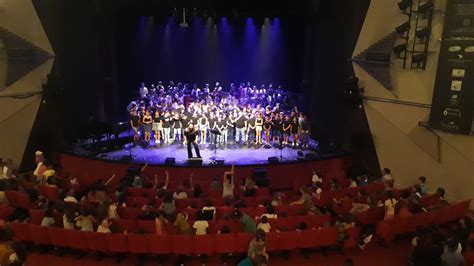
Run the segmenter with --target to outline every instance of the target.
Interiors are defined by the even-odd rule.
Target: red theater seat
[[[359,240],[360,228],[358,227],[352,227],[354,228],[350,228],[345,231],[346,237],[346,238],[344,241],[344,248],[352,248],[357,246],[358,238]]]
[[[13,235],[15,238],[16,239],[22,241],[27,241],[27,242],[32,240],[30,235],[29,224],[25,223],[11,223],[12,227]]]
[[[245,253],[248,251],[248,247],[250,242],[255,236],[254,234],[246,233],[237,233],[236,236],[236,241],[237,245],[236,247],[236,251],[241,253]]]
[[[215,252],[221,254],[227,254],[235,252],[236,248],[236,235],[232,233],[228,234],[216,234],[214,238],[214,244]]]
[[[58,188],[54,186],[42,185],[38,185],[37,189],[39,194],[51,201],[54,201],[58,199],[59,197],[59,195]]]
[[[89,249],[93,251],[102,252],[106,252],[110,249],[108,249],[107,235],[109,235],[104,233],[90,232],[83,232],[84,235],[86,239]]]
[[[51,240],[51,244],[58,247],[66,247],[70,244],[69,243],[68,239],[64,231],[68,229],[66,229],[53,227],[47,227],[47,231],[49,239]]]
[[[195,235],[193,238],[193,248],[194,254],[203,255],[201,254],[212,255],[214,252],[214,235]]]
[[[171,237],[172,245],[172,253],[180,255],[191,255],[193,252],[193,235],[174,235]]]
[[[141,214],[142,213],[141,208],[123,207],[118,207],[117,210],[117,212],[120,218],[123,219],[137,219]]]
[[[278,243],[279,233],[275,232],[268,232],[270,233],[266,233],[266,236],[268,243],[266,250],[269,251],[269,252],[278,250]]]
[[[135,231],[137,228],[137,220],[131,219],[113,219],[111,220],[112,224],[113,225],[111,225],[115,232],[123,233],[124,231],[131,232],[135,232]]]
[[[137,220],[137,225],[138,229],[140,229],[144,231],[144,233],[149,234],[154,234],[156,233],[156,229],[155,222],[151,220]]]
[[[148,239],[148,235],[130,234],[127,235],[128,243],[128,247],[130,252],[136,254],[146,254],[150,251],[148,246],[149,242]]]
[[[336,245],[338,240],[338,229],[335,227],[325,227],[319,229],[317,235],[317,246],[329,246]]]
[[[162,255],[171,253],[172,251],[172,247],[171,236],[169,235],[157,235],[151,234],[148,239],[149,243],[149,249],[150,253],[158,255]]]
[[[304,230],[299,232],[299,236],[297,240],[299,240],[297,242],[298,248],[311,248],[316,247],[317,244],[318,230],[314,229],[315,230],[312,229],[308,230]]]
[[[64,233],[66,237],[68,242],[67,247],[69,247],[73,249],[82,250],[86,250],[89,248],[86,236],[83,231],[73,230],[64,230]]]
[[[296,231],[289,231],[285,232],[281,232],[279,233],[279,237],[277,242],[278,250],[289,250],[296,249],[298,246],[298,241],[299,233]]]
[[[42,244],[46,245],[50,244],[49,235],[48,237],[47,227],[42,227],[44,226],[30,224],[28,228],[29,230],[29,234],[31,238],[32,242],[36,243],[37,244]]]
[[[127,239],[125,234],[117,233],[119,234],[111,234],[110,233],[106,234],[108,249],[109,252],[118,253],[124,253],[128,251]]]

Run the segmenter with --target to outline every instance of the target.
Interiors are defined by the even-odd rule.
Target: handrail
[[[385,98],[370,96],[363,95],[362,98],[366,100],[373,101],[383,102],[388,103],[403,105],[430,109],[431,107],[431,105],[422,103],[414,102],[399,100]]]

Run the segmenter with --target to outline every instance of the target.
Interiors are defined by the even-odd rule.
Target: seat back
[[[107,252],[108,250],[107,234],[103,233],[91,232],[83,232],[84,235],[86,239],[89,249],[93,251],[102,252]]]
[[[223,254],[227,254],[235,252],[236,248],[236,236],[233,232],[229,234],[216,234],[214,237],[214,248],[216,253]]]
[[[120,253],[124,253],[128,251],[128,247],[126,235],[121,233],[115,234],[117,233],[114,233],[110,234],[106,234],[107,243],[109,252]]]
[[[149,253],[149,244],[148,235],[134,234],[128,234],[127,237],[128,247],[130,252],[137,254],[145,254]]]
[[[149,250],[151,254],[161,255],[166,254],[168,254],[172,252],[172,243],[169,235],[160,235],[150,234],[148,237],[149,246]]]
[[[28,227],[29,231],[29,235],[31,236],[31,240],[35,243],[38,244],[42,244],[46,245],[51,243],[48,236],[47,227],[42,227],[44,226],[30,224]]]
[[[316,229],[312,229],[308,230],[303,230],[299,232],[299,237],[296,239],[298,240],[297,242],[298,248],[312,248],[316,246],[317,242],[317,238],[318,230]]]
[[[173,235],[171,239],[172,245],[172,253],[179,255],[185,255],[190,256],[193,252],[193,239],[194,235]]]
[[[298,238],[299,236],[298,231],[289,231],[285,232],[280,232],[277,244],[279,250],[292,250],[297,248],[298,246]]]
[[[55,246],[62,247],[67,247],[68,245],[68,240],[64,230],[68,230],[67,229],[52,227],[47,227],[47,231],[49,239],[51,240],[51,244]]]
[[[214,235],[194,235],[193,240],[193,253],[199,255],[204,255],[202,254],[211,255],[214,253]]]
[[[254,234],[246,233],[237,233],[236,236],[236,251],[239,252],[243,253],[248,251],[248,247],[250,242],[254,237],[255,236]]]
[[[31,235],[30,237],[29,225],[25,223],[11,223],[13,234],[14,238],[21,241],[27,241],[27,242],[32,240]]]
[[[338,240],[338,228],[334,227],[323,227],[325,228],[321,228],[318,230],[317,239],[317,246],[329,246],[336,245]]]

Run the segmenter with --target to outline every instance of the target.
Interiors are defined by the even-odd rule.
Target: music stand
[[[215,162],[218,158],[219,159],[217,156],[217,136],[218,136],[222,135],[219,130],[212,129],[211,128],[210,133],[213,134],[214,140],[214,156],[210,157],[210,161],[211,160]]]

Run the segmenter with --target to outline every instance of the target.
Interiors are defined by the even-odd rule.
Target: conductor
[[[199,148],[196,142],[197,135],[197,131],[192,123],[190,123],[188,127],[185,130],[184,134],[186,138],[188,155],[188,158],[192,158],[192,152],[191,145],[193,145],[195,150],[195,152],[198,158],[201,158]]]

